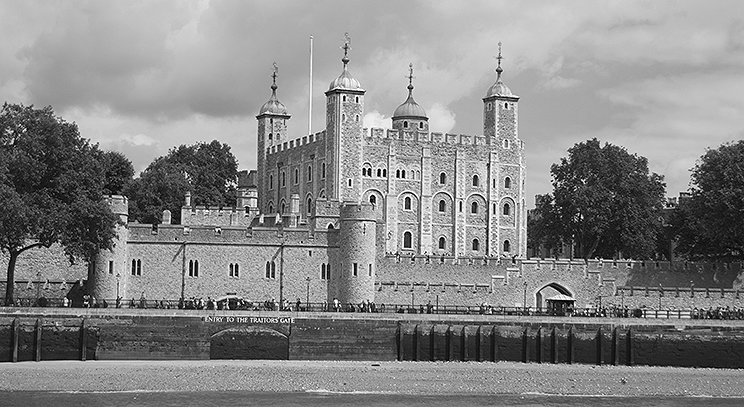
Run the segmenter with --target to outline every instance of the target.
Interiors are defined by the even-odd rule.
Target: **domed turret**
[[[347,65],[350,60],[348,57],[349,44],[348,35],[347,37],[347,41],[344,46],[344,56],[342,59],[343,65],[344,63],[343,71],[340,76],[335,79],[330,83],[328,91],[332,91],[336,89],[351,90],[363,90],[361,86],[360,82],[351,75],[348,70]]]
[[[273,115],[288,115],[288,112],[285,106],[278,99],[276,95],[276,89],[278,88],[276,84],[276,78],[278,69],[274,63],[275,68],[272,76],[273,82],[271,87],[272,91],[272,94],[270,98],[261,108],[259,112],[259,116],[266,114]]]
[[[489,88],[485,97],[488,98],[494,96],[511,97],[515,96],[507,86],[502,82],[501,75],[503,71],[501,67],[501,62],[502,58],[501,53],[501,44],[499,41],[499,48],[498,65],[496,69],[497,75],[497,79],[495,83]]]
[[[413,65],[409,63],[409,75],[408,96],[405,102],[396,108],[392,117],[393,124],[393,128],[405,130],[416,129],[422,131],[428,131],[428,118],[425,111],[414,99],[412,93],[414,86],[412,85],[413,73]]]

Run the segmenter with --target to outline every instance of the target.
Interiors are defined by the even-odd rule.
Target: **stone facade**
[[[258,113],[258,170],[241,172],[236,208],[192,207],[190,194],[185,197],[180,225],[171,224],[168,212],[160,225],[127,224],[128,202],[124,196],[109,197],[109,204],[126,226],[120,226],[113,250],[100,253],[90,280],[86,266],[68,265],[59,248],[29,250],[19,258],[16,283],[18,296],[60,298],[74,286],[82,285],[97,298],[138,300],[142,297],[151,300],[237,295],[257,302],[272,298],[293,301],[358,303],[367,300],[382,304],[437,304],[474,306],[484,302],[507,307],[546,306],[546,299],[556,295],[573,297],[578,308],[598,303],[637,306],[658,304],[674,307],[739,304],[741,265],[729,265],[711,274],[700,273],[700,265],[556,261],[526,260],[525,164],[523,143],[518,136],[518,98],[502,83],[500,64],[496,81],[483,99],[483,135],[459,135],[430,132],[426,113],[413,99],[412,71],[409,77],[408,98],[393,114],[392,129],[362,128],[365,91],[348,70],[349,60],[345,54],[343,73],[328,86],[325,130],[291,140],[288,136],[290,115],[277,96],[276,74],[271,97]],[[0,257],[3,274],[8,259]]]

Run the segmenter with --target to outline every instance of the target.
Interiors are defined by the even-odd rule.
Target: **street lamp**
[[[119,308],[121,304],[120,303],[120,280],[121,276],[117,271],[116,278],[116,300],[115,305],[116,303],[116,308]]]
[[[306,301],[306,310],[309,310],[310,305],[309,298],[310,282],[311,280],[309,276],[307,276],[306,279],[307,284]]]

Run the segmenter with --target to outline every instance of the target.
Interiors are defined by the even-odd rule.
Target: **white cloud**
[[[435,132],[447,133],[453,129],[456,123],[455,114],[442,104],[436,104],[426,110],[429,117],[429,125],[430,131]]]
[[[363,127],[368,128],[391,128],[391,118],[386,116],[375,110],[370,112],[366,113],[363,119]]]
[[[153,145],[157,143],[157,141],[148,136],[144,134],[140,134],[132,135],[124,133],[120,136],[120,140],[127,142],[133,145],[140,146],[149,146]]]

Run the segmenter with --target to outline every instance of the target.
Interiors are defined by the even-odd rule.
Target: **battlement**
[[[182,217],[181,221],[182,225],[189,226],[203,225],[210,226],[249,226],[257,215],[257,209],[228,207],[222,208],[212,208],[204,206],[197,206],[193,207],[185,206],[182,209]]]
[[[128,199],[126,196],[118,195],[110,195],[103,197],[111,209],[114,214],[128,216]]]
[[[337,230],[320,229],[316,231],[304,226],[293,228],[286,228],[278,226],[251,226],[247,227],[231,226],[179,225],[169,225],[131,224],[129,228],[128,244],[135,244],[139,243],[150,244],[154,243],[181,244],[185,242],[194,244],[247,245],[289,245],[314,247],[325,246],[332,248],[337,247]]]
[[[352,220],[375,221],[375,206],[372,204],[364,202],[360,203],[354,202],[344,202],[341,207],[340,216],[342,220]]]
[[[454,134],[434,132],[424,132],[416,130],[405,131],[396,129],[382,128],[364,128],[365,137],[375,139],[386,139],[406,141],[434,143],[449,144],[472,145],[486,145],[487,141],[486,137],[481,135],[476,135]]]
[[[295,139],[287,141],[271,146],[266,149],[266,153],[269,155],[277,153],[294,149],[300,147],[310,145],[316,143],[320,145],[324,142],[326,134],[325,130],[318,132]]]

